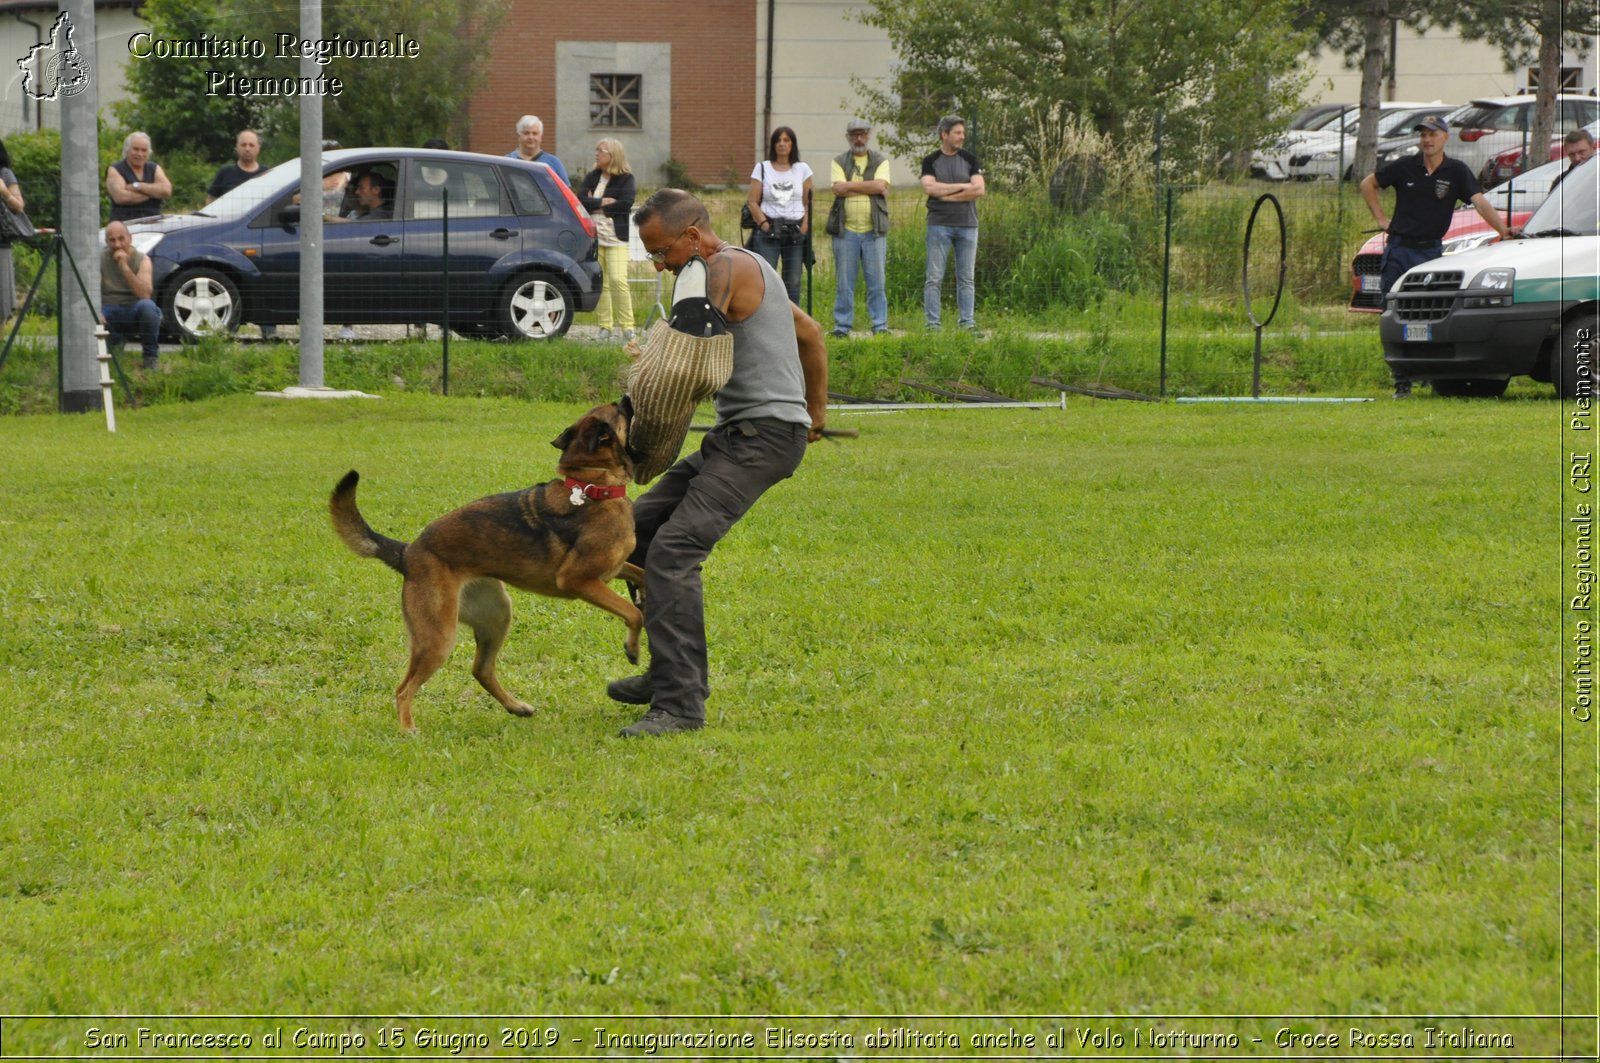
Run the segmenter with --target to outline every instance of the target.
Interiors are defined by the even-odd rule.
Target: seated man
[[[331,217],[326,220],[338,222],[346,222],[370,220],[386,220],[391,218],[393,208],[391,188],[377,172],[368,171],[361,174],[354,187],[354,205],[345,216]]]
[[[113,221],[107,226],[105,234],[106,247],[101,257],[102,320],[110,333],[110,345],[120,347],[129,335],[137,335],[141,342],[142,366],[146,371],[157,368],[159,333],[163,314],[153,300],[153,271],[148,257],[133,247],[130,231],[122,221]]]

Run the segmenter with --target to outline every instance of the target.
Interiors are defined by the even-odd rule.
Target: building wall
[[[599,138],[612,135],[624,143],[633,170],[642,187],[658,187],[663,181],[661,166],[671,156],[684,166],[691,179],[704,184],[726,184],[731,175],[748,175],[749,132],[755,121],[756,59],[750,43],[756,36],[757,0],[700,0],[694,4],[661,0],[618,0],[601,9],[580,4],[553,5],[535,0],[513,0],[496,39],[485,84],[471,105],[468,150],[502,154],[516,147],[515,123],[522,114],[537,114],[545,123],[544,148],[559,156],[575,179],[593,166],[593,147]],[[642,73],[644,128],[634,132],[590,128],[588,121],[588,78],[591,73]],[[617,70],[618,63],[639,63],[640,69]]]
[[[766,114],[767,86],[766,72],[768,0],[759,0],[756,42],[756,114],[745,177],[765,152],[766,137],[775,127],[787,125],[795,130],[803,159],[814,167],[848,147],[844,132],[846,122],[860,111],[861,95],[851,80],[853,75],[877,89],[888,84],[896,58],[885,31],[861,24],[856,16],[869,5],[857,0],[775,0],[770,116]]]
[[[59,11],[51,8],[0,5],[0,136],[43,128],[60,128],[60,102],[28,100],[22,88],[23,74],[17,63],[38,43],[38,37],[47,37]],[[125,98],[129,38],[146,27],[129,6],[112,7],[96,6],[95,19],[96,68],[92,78],[102,111],[114,102]],[[37,30],[20,19],[39,24]],[[75,32],[80,35],[86,31],[80,27]]]
[[[1472,98],[1520,94],[1530,83],[1527,67],[1507,71],[1497,45],[1462,39],[1457,32],[1436,28],[1421,34],[1408,27],[1401,27],[1396,41],[1396,85],[1394,99],[1426,102],[1463,103]],[[1316,56],[1316,73],[1306,91],[1307,101],[1359,102],[1361,71],[1345,69],[1341,53],[1323,51]],[[1590,92],[1597,84],[1594,53],[1585,56],[1568,51],[1562,66],[1583,68],[1580,92]]]

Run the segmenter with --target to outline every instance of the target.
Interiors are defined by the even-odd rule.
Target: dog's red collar
[[[600,501],[624,497],[626,493],[626,485],[603,486],[567,477],[564,482],[564,486],[572,491],[571,501],[575,505],[582,505],[587,500]]]

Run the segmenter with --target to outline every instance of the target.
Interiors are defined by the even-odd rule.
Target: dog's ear
[[[602,447],[614,441],[615,434],[611,426],[603,420],[596,419],[593,423],[587,439],[591,453],[597,451]]]
[[[575,427],[569,427],[560,435],[551,441],[551,445],[560,451],[564,452],[571,444],[575,436]]]
[[[617,404],[625,424],[630,424],[634,416],[634,406],[630,395],[623,395]]]

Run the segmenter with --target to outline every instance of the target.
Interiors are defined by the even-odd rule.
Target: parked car
[[[1382,259],[1386,246],[1387,235],[1378,233],[1365,242],[1351,262],[1352,292],[1348,310],[1358,312],[1380,313],[1383,308],[1383,296],[1380,290]],[[1455,212],[1443,242],[1443,253],[1448,256],[1498,240],[1498,233],[1484,221],[1475,208],[1467,207]],[[1523,210],[1511,214],[1507,223],[1514,229],[1530,219],[1531,211]]]
[[[1572,171],[1527,222],[1525,239],[1502,242],[1417,266],[1403,275],[1387,299],[1380,327],[1386,362],[1412,379],[1429,381],[1441,395],[1500,395],[1512,376],[1523,375],[1554,384],[1559,395],[1575,397],[1583,374],[1585,394],[1594,395],[1595,336],[1600,327],[1600,164],[1592,158]]]
[[[1448,118],[1452,133],[1445,149],[1447,155],[1465,162],[1474,174],[1480,173],[1489,158],[1507,149],[1523,145],[1531,128],[1536,97],[1532,95],[1477,98]],[[1558,95],[1555,134],[1560,135],[1600,119],[1600,100],[1586,95]],[[1411,143],[1388,149],[1388,158],[1380,152],[1379,165],[1403,154],[1415,154],[1418,149],[1414,137]]]
[[[291,159],[191,214],[163,216],[128,224],[135,244],[152,259],[156,299],[165,314],[164,327],[182,341],[237,329],[241,323],[288,324],[299,320],[300,218],[303,208],[324,211],[324,318],[329,324],[442,323],[445,313],[445,239],[448,234],[449,326],[461,332],[539,339],[564,335],[577,311],[593,309],[602,292],[594,225],[569,188],[544,165],[472,153],[402,148],[369,148],[330,151],[323,157],[323,186],[305,205],[300,202],[300,161]],[[355,195],[364,175],[376,177],[385,201],[377,211],[361,218]]]
[[[1301,112],[1290,126],[1269,145],[1252,153],[1250,171],[1253,177],[1275,181],[1288,180],[1288,160],[1307,135],[1336,124],[1340,115],[1351,105],[1319,105]]]
[[[1419,152],[1419,139],[1416,131],[1408,129],[1389,137],[1380,139],[1376,149],[1375,166],[1379,168],[1405,155],[1413,155]],[[1459,106],[1443,115],[1454,133],[1458,128],[1459,118],[1475,111],[1475,106],[1469,103]],[[1447,154],[1453,154],[1453,146],[1446,145]]]
[[[1519,144],[1490,158],[1478,175],[1480,183],[1486,189],[1493,188],[1523,172],[1527,153],[1523,145]],[[1566,154],[1565,133],[1552,136],[1550,144],[1550,161],[1565,159]],[[1600,120],[1584,127],[1592,137],[1600,135]]]
[[[1344,180],[1354,180],[1353,166],[1358,136],[1360,117],[1359,109],[1349,113],[1340,131],[1328,134],[1324,141],[1305,144],[1305,149],[1290,157],[1288,171],[1291,178],[1304,180],[1331,179],[1341,174]],[[1436,102],[1432,104],[1400,103],[1382,103],[1376,132],[1379,141],[1411,131],[1416,121],[1429,114],[1443,114],[1453,110],[1455,106]]]

